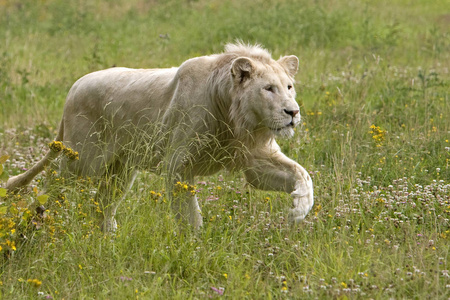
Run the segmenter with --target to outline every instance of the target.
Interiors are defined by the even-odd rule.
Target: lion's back
[[[68,117],[76,115],[80,116],[82,115],[94,122],[98,119],[106,117],[107,119],[114,118],[119,121],[122,120],[132,120],[141,117],[144,112],[149,119],[154,119],[160,117],[161,113],[168,106],[174,90],[174,78],[178,68],[162,69],[141,69],[119,68],[112,68],[91,73],[84,76],[74,83],[68,94],[64,110],[64,116]]]

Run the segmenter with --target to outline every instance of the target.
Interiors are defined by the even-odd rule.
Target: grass
[[[216,176],[196,179],[205,225],[198,233],[176,227],[164,193],[163,178],[143,172],[129,196],[118,210],[119,229],[116,236],[103,235],[96,225],[96,205],[91,196],[92,185],[87,179],[65,182],[50,170],[33,182],[27,194],[1,196],[0,244],[3,255],[0,260],[1,294],[4,299],[70,299],[93,298],[107,299],[198,298],[365,298],[421,298],[447,299],[450,294],[449,254],[450,236],[450,127],[448,15],[443,2],[392,0],[387,8],[385,1],[202,1],[86,1],[70,2],[58,0],[36,1],[0,0],[0,83],[0,155],[10,155],[3,165],[2,180],[19,173],[39,159],[54,136],[68,89],[75,80],[88,72],[113,66],[148,67],[167,67],[179,64],[190,57],[222,51],[224,43],[237,39],[264,44],[276,56],[295,53],[301,60],[297,81],[298,101],[302,108],[303,125],[292,140],[279,141],[283,151],[310,171],[315,185],[316,206],[304,222],[293,228],[285,223],[285,213],[290,204],[289,195],[254,190],[246,187],[240,174],[222,173]],[[31,205],[45,189],[43,182],[47,176],[52,183],[47,190],[48,199],[40,198],[48,211],[38,214]]]

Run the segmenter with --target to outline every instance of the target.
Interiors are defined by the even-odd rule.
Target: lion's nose
[[[289,115],[293,118],[299,113],[299,110],[288,110],[284,109],[284,112]]]

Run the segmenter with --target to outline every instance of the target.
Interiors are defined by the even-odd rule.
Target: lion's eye
[[[289,85],[287,86],[288,90],[291,90],[293,86],[291,85]]]
[[[267,86],[264,88],[266,91],[273,92],[274,92],[274,90],[273,86]]]

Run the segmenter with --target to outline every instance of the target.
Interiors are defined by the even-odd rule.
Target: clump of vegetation
[[[70,148],[65,146],[61,141],[51,141],[53,142],[49,143],[49,148],[53,151],[57,153],[61,152],[62,151],[64,155],[68,158],[72,160],[78,160],[79,158],[79,153]]]
[[[382,130],[379,126],[372,125],[371,124],[369,133],[372,135],[372,139],[373,139],[377,147],[381,147],[382,146],[385,139],[386,131]]]

